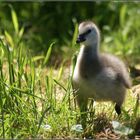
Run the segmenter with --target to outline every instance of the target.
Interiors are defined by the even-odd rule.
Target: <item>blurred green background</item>
[[[134,61],[139,61],[137,57],[140,52],[140,34],[139,36],[140,26],[139,18],[140,16],[140,4],[137,2],[104,2],[10,2],[6,3],[2,2],[0,4],[0,35],[4,34],[5,29],[13,38],[16,38],[13,24],[11,16],[11,6],[15,10],[18,20],[19,24],[19,28],[24,27],[24,33],[22,38],[22,42],[33,54],[38,55],[40,54],[45,55],[51,43],[55,42],[53,49],[53,54],[54,54],[52,59],[56,60],[58,58],[61,62],[62,57],[70,57],[73,52],[71,48],[72,44],[71,44],[76,24],[84,20],[91,20],[95,22],[100,29],[101,33],[103,48],[104,49],[110,52],[116,53],[117,55],[124,56],[129,60],[129,56],[135,56]]]

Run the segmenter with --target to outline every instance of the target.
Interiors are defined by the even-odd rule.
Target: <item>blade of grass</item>
[[[18,34],[19,30],[19,28],[18,19],[15,11],[12,6],[10,6],[11,8],[11,14],[12,20],[16,34]]]
[[[47,64],[50,57],[51,56],[52,48],[55,43],[54,41],[53,44],[52,42],[47,52],[44,60],[43,65],[46,65]]]
[[[73,48],[75,46],[78,33],[78,24],[76,22],[75,27],[74,33],[71,46]]]
[[[37,135],[39,131],[44,118],[46,113],[50,110],[51,107],[49,106],[50,107],[46,107],[46,108],[42,114],[41,118],[40,118],[38,127],[37,131]]]

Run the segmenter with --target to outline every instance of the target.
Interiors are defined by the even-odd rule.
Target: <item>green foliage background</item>
[[[10,2],[6,3],[2,2],[0,4],[0,33],[2,34],[5,29],[12,35],[14,31],[13,24],[11,21],[11,14],[9,4],[14,8],[18,18],[20,27],[23,26],[25,30],[23,39],[26,46],[36,53],[45,52],[48,48],[50,43],[55,41],[57,45],[56,45],[55,49],[60,52],[63,51],[63,46],[69,46],[72,39],[73,34],[75,26],[75,24],[80,22],[84,20],[91,20],[95,22],[100,28],[103,33],[105,32],[104,27],[109,27],[111,33],[113,32],[117,32],[121,27],[125,27],[127,19],[130,18],[130,14],[138,19],[137,15],[139,12],[140,4],[136,3],[110,2],[100,2],[95,2],[21,2]],[[128,8],[125,10],[120,10],[124,7]]]

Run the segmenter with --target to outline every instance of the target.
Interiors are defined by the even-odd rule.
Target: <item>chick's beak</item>
[[[80,35],[79,35],[76,41],[76,43],[80,43],[85,41],[86,40],[84,36]]]

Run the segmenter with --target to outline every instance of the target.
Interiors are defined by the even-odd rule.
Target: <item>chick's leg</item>
[[[77,96],[77,99],[76,97],[78,105],[80,109],[80,114],[81,112],[80,116],[81,115],[80,117],[82,118],[80,118],[83,129],[87,128],[86,127],[87,113],[87,108],[88,100],[89,99],[85,98],[79,96],[81,95]]]
[[[121,106],[117,104],[115,106],[115,110],[118,115],[122,114],[121,113]]]

